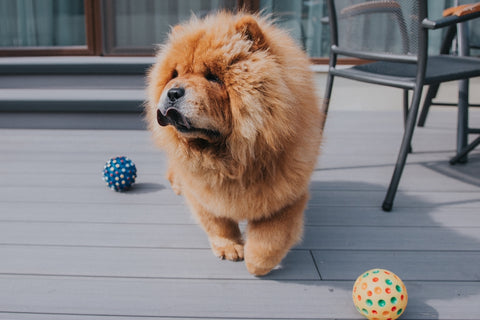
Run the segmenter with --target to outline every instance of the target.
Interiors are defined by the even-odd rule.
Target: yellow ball
[[[404,311],[407,305],[408,297],[406,287],[400,278],[392,272],[382,269],[373,269],[364,273],[358,277],[353,287],[353,302],[357,309],[362,315],[371,320],[393,320],[398,318]]]

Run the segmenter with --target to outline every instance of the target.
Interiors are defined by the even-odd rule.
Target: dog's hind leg
[[[308,198],[308,194],[304,193],[298,200],[284,208],[269,218],[248,222],[247,233],[247,239],[245,247],[245,260],[248,271],[253,274],[259,276],[265,275],[271,271],[286,255],[292,246],[301,240],[303,232],[303,214]]]

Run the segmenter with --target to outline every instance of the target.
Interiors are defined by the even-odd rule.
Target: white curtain
[[[0,47],[51,46],[61,46],[86,45],[85,30],[85,21],[83,0],[0,0]]]

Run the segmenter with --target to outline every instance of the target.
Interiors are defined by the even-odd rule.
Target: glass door
[[[103,54],[108,55],[153,55],[155,50],[156,46],[164,41],[171,27],[182,21],[187,20],[193,13],[200,18],[213,11],[224,10],[228,10],[233,11],[237,9],[237,0],[183,0],[169,1],[147,0],[102,0],[103,26]]]

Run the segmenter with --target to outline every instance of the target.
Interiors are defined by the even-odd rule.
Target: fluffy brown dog
[[[256,275],[265,275],[280,262],[291,247],[300,240],[303,230],[303,214],[308,198],[309,179],[316,162],[321,138],[321,119],[308,58],[287,34],[257,15],[219,13],[202,19],[193,18],[188,22],[173,29],[166,44],[160,48],[156,63],[149,72],[149,100],[146,107],[147,119],[155,140],[167,153],[169,160],[168,178],[175,192],[184,195],[192,211],[206,232],[215,256],[232,260],[245,260],[248,271]],[[248,220],[245,243],[237,223],[243,220]]]

